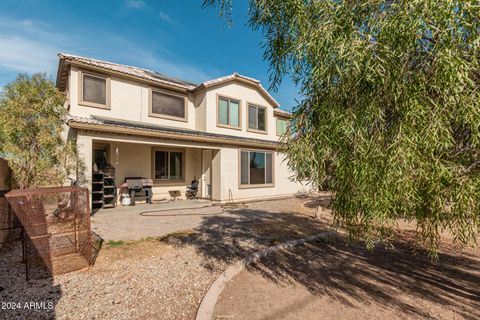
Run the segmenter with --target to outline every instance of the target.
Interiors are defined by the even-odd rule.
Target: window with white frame
[[[273,184],[273,176],[274,172],[273,165],[273,152],[246,150],[241,150],[240,161],[240,184],[245,186],[252,185],[269,185]]]

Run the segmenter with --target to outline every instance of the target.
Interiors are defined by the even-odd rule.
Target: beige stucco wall
[[[152,148],[164,149],[171,149],[171,146],[154,146],[145,144],[119,143],[113,142],[110,147],[111,153],[112,164],[116,169],[116,184],[118,189],[124,182],[125,177],[138,176],[152,178],[153,172]],[[200,149],[196,149],[180,147],[179,150],[184,150],[185,154],[185,181],[172,183],[168,182],[155,182],[153,189],[154,199],[166,198],[170,199],[169,191],[174,190],[179,190],[184,198],[186,188],[194,178],[199,179],[201,175],[201,153]],[[118,156],[115,154],[118,147]]]
[[[230,193],[234,201],[268,198],[292,195],[298,192],[303,192],[307,191],[308,187],[299,182],[293,182],[290,178],[294,175],[288,168],[284,160],[285,156],[280,153],[275,153],[274,164],[275,169],[274,176],[274,187],[239,188],[239,148],[231,147],[223,147],[220,152],[221,175],[220,184],[213,184],[217,195],[219,193],[221,201],[229,201]]]
[[[195,96],[196,119],[196,122],[195,129],[201,131],[205,131],[207,130],[206,123],[207,116],[206,109],[206,92],[207,91],[203,90],[196,93]]]
[[[260,93],[255,87],[242,84],[235,82],[229,82],[221,85],[209,88],[206,94],[206,130],[209,132],[213,132],[222,134],[269,140],[277,140],[276,131],[276,121],[273,115],[273,107]],[[238,130],[227,128],[217,126],[217,95],[223,96],[222,95],[240,100],[241,124],[241,130]],[[266,107],[267,113],[267,134],[253,132],[247,131],[248,121],[248,103],[260,106]]]
[[[171,198],[168,191],[173,190],[180,190],[184,198],[186,186],[190,185],[193,178],[200,179],[202,174],[201,159],[201,149],[220,148],[217,146],[209,146],[197,144],[190,142],[183,143],[176,141],[144,137],[124,136],[79,131],[77,137],[77,146],[80,153],[86,166],[85,173],[87,180],[84,186],[91,188],[92,156],[93,144],[97,142],[102,144],[106,143],[110,145],[110,161],[116,170],[116,185],[118,189],[123,184],[125,177],[132,176],[152,177],[152,148],[181,149],[185,150],[186,163],[185,168],[185,182],[173,183],[156,183],[153,189],[154,199],[165,198]]]
[[[112,165],[116,168],[116,184],[119,189],[126,176],[135,176],[152,177],[152,147],[169,149],[174,148],[186,149],[186,177],[185,182],[177,183],[156,183],[153,190],[155,198],[170,198],[168,190],[180,190],[184,198],[186,186],[190,184],[194,177],[198,179],[202,178],[202,149],[213,149],[211,167],[212,199],[219,201],[229,201],[230,192],[234,201],[267,198],[290,195],[300,192],[307,191],[308,187],[297,182],[292,182],[289,178],[293,175],[287,166],[283,154],[275,153],[274,165],[275,169],[273,187],[248,188],[239,188],[239,146],[201,145],[194,142],[168,140],[144,137],[126,136],[79,131],[77,139],[78,148],[84,159],[86,166],[85,174],[89,181],[84,185],[90,188],[92,165],[92,148],[94,142],[110,143],[110,157]],[[118,157],[115,153],[118,147]],[[199,195],[203,194],[201,189]]]
[[[84,163],[84,167],[85,171],[79,174],[85,179],[80,179],[80,177],[75,177],[80,183],[80,185],[86,187],[91,191],[92,171],[92,160],[93,144],[93,140],[91,136],[82,134],[80,131],[77,135],[77,147],[78,153]]]
[[[276,131],[276,122],[273,112],[274,108],[266,98],[260,92],[257,87],[235,81],[228,82],[195,92],[185,93],[187,97],[187,122],[166,119],[149,116],[149,85],[140,82],[136,82],[115,76],[110,77],[110,86],[111,106],[110,110],[92,107],[79,104],[79,69],[73,66],[69,72],[68,96],[69,100],[69,113],[75,116],[88,117],[92,115],[147,123],[166,126],[197,130],[229,135],[270,140],[277,140]],[[241,112],[240,118],[241,122],[241,131],[217,126],[217,99],[219,95],[234,98],[240,100]],[[248,119],[248,103],[266,107],[267,111],[267,134],[247,131]]]
[[[195,118],[194,96],[191,92],[187,96],[188,100],[187,105],[187,116],[188,122],[172,120],[154,117],[149,116],[149,101],[149,85],[131,81],[121,78],[112,76],[110,81],[111,91],[111,109],[109,110],[81,105],[79,105],[79,73],[77,68],[73,67],[70,69],[69,84],[70,114],[75,116],[88,117],[91,115],[121,119],[131,121],[143,122],[160,125],[184,128],[195,129]]]
[[[68,88],[70,114],[83,117],[94,115],[148,123],[236,136],[276,141],[278,138],[276,134],[276,120],[273,114],[274,108],[257,87],[236,81],[220,84],[188,94],[187,113],[187,122],[152,117],[148,115],[149,85],[139,82],[135,82],[114,76],[111,77],[111,109],[107,110],[79,105],[79,73],[77,68],[71,67]],[[307,187],[300,183],[289,180],[294,175],[287,167],[283,154],[275,153],[275,174],[273,187],[253,188],[239,188],[239,147],[231,145],[212,144],[146,137],[87,132],[82,130],[65,130],[64,135],[76,138],[80,154],[84,157],[86,168],[85,175],[87,179],[85,186],[91,187],[92,157],[92,147],[94,142],[108,142],[111,146],[111,162],[116,168],[116,183],[119,188],[127,176],[152,177],[152,146],[163,146],[171,148],[184,148],[186,152],[186,177],[183,183],[157,183],[153,189],[155,198],[169,197],[168,190],[181,190],[183,196],[186,187],[194,177],[201,178],[202,172],[202,149],[212,149],[211,177],[212,187],[212,199],[222,201],[228,201],[231,195],[235,201],[289,195],[299,192],[306,191]],[[218,96],[226,96],[240,100],[241,131],[217,126],[217,106]],[[267,134],[248,131],[248,103],[266,107],[267,113]],[[117,147],[119,152],[118,158],[116,154]]]

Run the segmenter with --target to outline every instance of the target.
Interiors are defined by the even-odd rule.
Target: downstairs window
[[[273,185],[273,152],[253,151],[242,150],[240,158],[240,176],[241,182],[239,183],[243,186],[268,185]]]
[[[154,150],[153,160],[154,174],[154,180],[183,180],[183,173],[184,155],[182,151],[174,151]]]

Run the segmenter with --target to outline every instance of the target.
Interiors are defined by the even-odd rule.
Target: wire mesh
[[[19,240],[21,233],[21,225],[18,219],[14,213],[11,209],[5,196],[6,191],[0,191],[0,248],[5,243],[10,241]]]
[[[87,189],[73,186],[74,187],[61,187],[15,190],[6,194],[7,200],[24,228],[24,259],[26,263],[27,278],[34,277],[54,276],[83,268],[92,264],[92,243],[90,223],[89,194]]]

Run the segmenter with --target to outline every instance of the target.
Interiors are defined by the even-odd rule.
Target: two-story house
[[[284,154],[277,152],[279,136],[285,132],[289,113],[279,109],[279,105],[257,80],[236,73],[197,84],[169,77],[153,71],[67,54],[60,54],[56,86],[66,94],[69,117],[67,123],[66,134],[69,139],[75,139],[86,166],[84,176],[91,182],[92,173],[99,162],[107,162],[115,167],[115,179],[117,189],[123,184],[125,177],[142,177],[154,179],[153,197],[169,197],[172,190],[180,190],[183,197],[186,187],[194,180],[200,180],[200,197],[220,201],[254,199],[290,195],[304,189],[301,183],[292,181],[293,173],[288,169]]]

